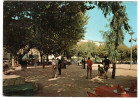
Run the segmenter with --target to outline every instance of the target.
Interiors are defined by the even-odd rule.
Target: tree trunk
[[[95,64],[97,59],[96,56],[95,54],[95,56]]]
[[[112,78],[113,80],[115,77],[116,69],[116,65],[117,59],[116,61],[117,54],[117,50],[115,50],[115,55],[113,65]],[[117,48],[116,47],[116,49],[117,49]]]
[[[42,64],[42,56],[43,56],[40,52],[41,62],[41,66]]]
[[[64,50],[61,55],[61,68],[64,68]]]
[[[116,67],[116,63],[114,61],[113,65],[112,78],[113,80],[115,77]]]
[[[48,53],[46,56],[46,63],[48,66],[49,62]]]

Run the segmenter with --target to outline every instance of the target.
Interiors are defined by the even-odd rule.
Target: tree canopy
[[[129,50],[130,52],[129,47],[125,46],[127,45],[122,44],[121,43],[118,47],[117,53],[118,52],[117,56],[117,60],[122,61],[128,61],[130,57],[130,53]]]
[[[109,50],[109,53],[112,59],[115,60],[115,58],[117,55],[117,49],[119,45],[123,43],[124,39],[124,37],[125,33],[129,31],[131,28],[128,23],[128,20],[126,12],[126,6],[121,2],[108,2],[105,4],[104,4],[100,2],[101,7],[100,5],[100,7],[103,11],[105,13],[104,15],[110,14],[110,12],[112,12],[111,15],[112,13],[112,18],[110,20],[109,30],[104,32],[103,36],[106,42],[108,50]],[[107,10],[110,6],[111,9]],[[102,7],[106,5],[107,5],[106,7]]]
[[[10,53],[15,54],[22,48],[23,48],[27,45],[29,46],[28,51],[30,47],[31,48],[37,48],[41,53],[48,54],[53,54],[58,52],[59,53],[66,49],[66,48],[75,44],[81,39],[84,37],[85,29],[85,27],[83,27],[87,24],[88,16],[87,18],[84,2],[63,2],[65,1],[59,2],[53,2],[49,1],[45,2],[34,2],[36,1],[31,2],[15,1],[16,2],[9,1],[5,1],[4,4],[4,45]]]
[[[112,14],[112,18],[110,21],[110,28],[108,31],[104,32],[104,37],[106,41],[108,52],[113,60],[114,59],[115,59],[117,55],[117,49],[121,42],[122,43],[124,39],[124,35],[125,31],[129,31],[130,30],[130,26],[128,24],[128,20],[126,12],[125,13],[126,8],[124,4],[120,1],[121,2],[104,1],[106,2],[100,1],[87,1],[89,2],[84,1],[80,2],[60,1],[53,1],[55,2],[49,1],[5,1],[3,7],[4,8],[3,19],[4,23],[3,24],[4,31],[3,36],[4,41],[3,44],[7,51],[8,51],[14,55],[16,55],[18,51],[22,48],[28,47],[26,51],[29,51],[30,48],[37,48],[43,56],[43,54],[53,54],[57,53],[59,54],[68,48],[73,46],[74,45],[81,39],[83,39],[85,31],[85,26],[87,23],[89,17],[86,15],[86,11],[95,8],[93,7],[97,7],[102,10],[103,13],[105,17],[106,17],[111,14]],[[90,54],[88,54],[88,56],[93,55],[94,51],[90,51],[94,49],[89,49]],[[87,45],[91,47],[92,43]],[[88,50],[84,51],[88,53]]]
[[[110,21],[110,28],[107,32],[106,30],[103,35],[106,43],[108,45],[106,45],[108,49],[108,53],[110,54],[110,57],[113,62],[113,65],[112,78],[115,78],[116,62],[118,52],[117,51],[118,46],[123,43],[124,39],[124,33],[129,31],[131,28],[128,23],[128,20],[126,12],[126,6],[121,2],[106,2],[104,3],[100,2],[98,3],[100,10],[101,8],[105,16],[111,13],[112,15],[112,19]]]
[[[81,57],[87,57],[85,58],[90,57],[95,56],[93,54],[95,53],[96,45],[92,42],[94,41],[90,41],[88,42],[79,42],[77,45],[77,55]]]

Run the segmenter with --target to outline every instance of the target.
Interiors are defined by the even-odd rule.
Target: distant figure
[[[67,61],[64,57],[64,68],[66,68]]]
[[[9,61],[8,66],[10,69],[12,66],[12,65],[11,61]]]
[[[3,70],[4,74],[8,69],[9,71],[9,66],[7,64],[3,63]]]
[[[45,67],[45,60],[43,58],[42,64],[44,70]]]
[[[80,61],[77,61],[77,65],[79,66],[80,65]]]
[[[108,76],[107,74],[109,67],[110,62],[111,63],[109,59],[108,60],[106,56],[105,58],[102,62],[102,63],[104,67],[104,78],[106,78],[107,80]]]
[[[85,59],[82,59],[82,68],[84,68],[83,61]]]
[[[68,66],[69,65],[71,64],[70,59],[67,60],[67,61]]]
[[[37,59],[35,59],[34,62],[34,66],[36,69],[37,65]]]
[[[91,62],[90,57],[88,57],[87,64],[87,75],[86,79],[88,79],[88,74],[90,70],[90,80],[92,77],[92,60]]]
[[[58,59],[58,68],[59,74],[57,75],[61,75],[61,61],[62,60]]]
[[[82,61],[82,66],[84,70],[85,68],[85,61],[86,63],[85,58],[83,58]]]
[[[23,70],[27,69],[27,61],[25,60],[23,60],[21,64],[21,71],[25,71]]]
[[[98,76],[102,76],[104,73],[104,68],[102,66],[101,68],[99,64],[98,66]]]
[[[52,61],[52,68],[53,74],[53,78],[56,78],[57,77],[56,73],[57,75],[56,71],[57,73],[58,61],[58,60],[53,58]]]

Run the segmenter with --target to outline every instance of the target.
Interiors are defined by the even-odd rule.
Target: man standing
[[[35,59],[34,62],[34,66],[36,69],[37,65],[37,59]]]
[[[83,69],[85,69],[85,62],[86,64],[85,58],[83,58]]]
[[[82,58],[82,68],[84,68],[84,63],[83,62],[84,60]]]
[[[58,77],[56,75],[58,64],[58,60],[53,58],[52,63],[52,68],[53,74],[53,78],[54,78]]]
[[[109,67],[110,62],[111,63],[109,59],[108,60],[106,56],[102,63],[104,67],[104,78],[106,78],[107,80],[108,76],[107,74]]]
[[[62,60],[58,59],[58,68],[59,74],[57,75],[61,75],[61,61]]]
[[[43,58],[42,62],[43,60],[42,64],[44,70],[45,67],[45,60]]]
[[[88,79],[88,74],[90,70],[90,80],[92,77],[92,60],[91,62],[90,57],[88,57],[87,64],[87,75],[86,79]]]

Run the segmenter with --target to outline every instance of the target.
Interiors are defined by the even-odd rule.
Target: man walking
[[[87,64],[87,75],[86,79],[88,79],[88,74],[90,70],[90,80],[92,77],[92,60],[91,62],[90,57],[88,57]]]

